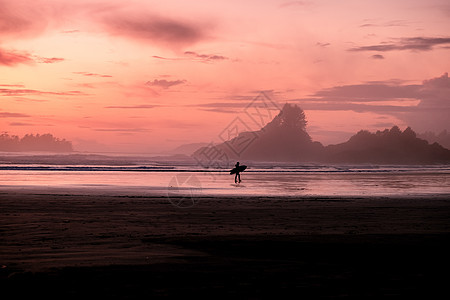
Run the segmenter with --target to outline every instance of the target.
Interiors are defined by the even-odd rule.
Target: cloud
[[[230,58],[221,55],[207,54],[200,54],[196,52],[192,51],[185,51],[184,53],[185,55],[197,60],[203,61],[204,62],[219,61],[223,60],[227,60]]]
[[[65,61],[65,59],[63,58],[59,58],[55,57],[51,58],[41,57],[36,57],[35,61],[39,63],[43,63],[48,64],[57,63]]]
[[[12,122],[8,124],[11,126],[34,126],[36,125],[31,123],[17,122]]]
[[[88,72],[72,72],[75,74],[81,75],[89,77],[93,77],[110,78],[114,76],[108,75],[100,74]]]
[[[184,57],[176,57],[174,58],[158,56],[154,55],[153,58],[157,59],[166,60],[177,61],[186,60],[193,61],[206,62],[210,62],[228,60],[229,58],[225,56],[213,54],[200,54],[196,52],[192,51],[185,51],[184,53]]]
[[[191,22],[176,20],[154,15],[149,13],[131,13],[120,10],[106,14],[98,21],[105,26],[106,31],[113,35],[129,38],[146,42],[151,44],[155,44],[173,49],[177,49],[194,44],[208,38],[204,26]]]
[[[450,77],[449,79],[448,74],[447,72],[442,75],[442,76],[423,81],[423,84],[425,87],[438,88],[450,89]]]
[[[420,97],[421,101],[418,106],[422,109],[436,109],[448,113],[449,116],[450,114],[449,110],[450,106],[450,78],[448,77],[448,73],[444,73],[442,76],[423,81],[422,86],[420,93]],[[448,125],[450,125],[450,122],[447,121]]]
[[[238,112],[235,110],[219,108],[204,108],[202,110],[204,111],[213,112],[222,113],[235,114]]]
[[[419,91],[421,87],[420,85],[398,85],[387,82],[378,82],[374,83],[369,83],[352,85],[338,86],[326,89],[317,92],[312,96],[329,102],[346,100],[347,101],[368,102],[407,98],[419,99]]]
[[[404,27],[409,26],[410,23],[408,21],[404,20],[393,20],[386,22],[377,24],[375,23],[365,23],[359,26],[360,27]]]
[[[153,58],[165,60],[181,60],[178,58],[168,58],[154,55],[153,57],[152,55]]]
[[[146,132],[151,131],[150,129],[142,128],[94,128],[91,130],[103,132],[108,132],[129,133],[142,132]]]
[[[253,102],[250,101],[255,97],[238,96],[234,96],[233,99],[241,99],[241,101],[219,102],[212,102],[208,103],[196,104],[190,105],[204,111],[212,112],[225,113],[230,113],[235,114],[242,110]]]
[[[40,94],[43,93],[37,90],[27,89],[9,89],[1,88],[0,91],[0,95],[5,96],[16,96],[29,95],[36,94]]]
[[[333,111],[352,111],[360,113],[366,112],[381,113],[398,113],[411,112],[416,110],[416,107],[412,106],[388,105],[375,105],[356,103],[351,102],[333,103],[314,103],[314,101],[308,102],[303,99],[302,98],[300,104],[302,109],[307,110]]]
[[[226,102],[216,102],[212,103],[209,103],[197,105],[194,105],[202,110],[211,112],[228,113],[233,113],[235,114],[241,110],[249,104],[249,102],[247,103]]]
[[[330,43],[324,43],[318,42],[317,41],[316,46],[323,47],[323,48],[327,47],[331,45]]]
[[[236,96],[235,99],[249,100],[248,102],[244,101],[236,102],[215,102],[211,103],[201,104],[201,106],[206,107],[216,107],[214,108],[220,107],[225,108],[223,107],[230,108],[243,108],[249,105],[251,102],[250,100],[255,99],[250,96],[246,97],[247,96],[241,96],[241,98],[237,98],[240,96]]]
[[[65,60],[62,58],[48,58],[29,54],[28,52],[23,52],[12,50],[7,50],[0,48],[0,65],[8,66],[9,67],[21,64],[25,64],[44,63],[48,64],[53,63],[57,63]]]
[[[207,32],[212,24],[201,24],[196,20],[191,22],[177,17],[170,18],[148,11],[143,4],[136,1],[129,2],[111,1],[92,1],[88,0],[72,1],[35,0],[31,2],[27,0],[0,0],[0,36],[2,40],[9,39],[19,39],[39,36],[49,29],[55,29],[64,34],[78,33],[80,29],[72,30],[66,30],[62,27],[66,24],[73,24],[73,26],[88,26],[97,31],[102,31],[112,35],[140,41],[177,50],[183,47],[188,46],[209,38]]]
[[[32,116],[26,114],[20,113],[3,112],[0,112],[0,118],[27,118]]]
[[[20,0],[11,1],[5,0],[0,0],[0,34],[3,39],[10,37],[20,38],[32,36],[35,36],[44,31],[48,23],[48,18],[52,5],[42,5],[39,0],[36,1],[31,4]]]
[[[14,96],[35,95],[50,95],[69,96],[73,96],[86,95],[86,94],[80,91],[75,91],[55,92],[41,91],[32,89],[20,88],[15,89],[7,88],[0,88],[0,96]]]
[[[151,109],[159,106],[155,105],[134,105],[132,106],[107,106],[104,108],[113,109]]]
[[[30,64],[34,63],[34,61],[30,54],[24,52],[20,52],[7,50],[0,48],[0,65],[9,66],[14,66],[20,64]]]
[[[370,112],[389,115],[392,115],[402,120],[417,130],[424,131],[429,130],[436,131],[440,131],[444,129],[450,129],[450,123],[447,118],[450,114],[450,79],[447,72],[443,75],[423,81],[421,84],[406,84],[400,81],[372,82],[352,85],[338,86],[321,90],[313,94],[311,98],[297,99],[301,107],[306,110],[340,111],[345,110],[359,112]]]
[[[446,45],[450,45],[450,37],[412,37],[410,38],[402,38],[396,39],[390,42],[384,42],[377,45],[364,46],[348,49],[348,51],[352,51],[356,52],[363,51],[375,51],[382,52],[407,50],[420,51],[430,51],[436,46],[440,45],[444,46]]]
[[[239,102],[232,101],[228,102],[217,102],[198,104],[192,106],[198,107],[209,110],[213,110],[224,109],[228,111],[234,110],[235,113],[237,109],[241,110],[248,106],[251,102],[252,101],[243,101]]]
[[[87,21],[98,28],[97,16],[107,12],[117,11],[120,7],[124,7],[124,4],[112,3],[101,0],[83,0],[75,1],[45,0],[0,0],[0,36],[3,40],[12,39],[34,38],[42,34],[49,29],[60,29],[66,24],[85,25]],[[61,33],[66,34],[79,32],[79,30],[66,30],[62,28]],[[131,6],[128,1],[126,5]]]
[[[378,54],[374,55],[372,55],[371,58],[374,59],[384,59],[386,58],[382,55]]]
[[[157,79],[155,79],[152,81],[145,82],[147,86],[163,88],[163,89],[167,89],[173,86],[180,85],[186,83],[186,80],[167,80],[163,79],[159,80]]]
[[[21,84],[0,84],[0,87],[15,87],[24,88],[25,86]]]

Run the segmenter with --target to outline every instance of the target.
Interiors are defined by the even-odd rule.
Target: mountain
[[[430,144],[425,140],[417,138],[415,132],[409,127],[402,132],[396,125],[389,130],[379,131],[373,133],[363,130],[350,138],[347,142],[335,145],[330,145],[326,147],[325,155],[323,159],[328,162],[363,163],[398,164],[419,164],[442,163],[450,163],[450,150],[446,149],[437,143]]]
[[[177,154],[192,155],[195,151],[201,147],[207,146],[209,144],[205,143],[188,143],[190,144],[185,144],[181,145],[174,149],[168,151],[169,154]]]
[[[193,156],[198,159],[202,159],[202,154],[216,152],[218,157],[222,157],[226,156],[229,159],[239,159],[265,161],[305,161],[317,159],[324,148],[320,143],[313,141],[305,129],[306,125],[305,115],[302,109],[295,105],[285,104],[283,108],[277,116],[268,124],[258,131],[242,132],[236,137],[230,140],[212,147],[203,147],[194,152]]]
[[[285,104],[279,114],[269,123],[258,131],[241,132],[237,137],[223,143],[207,147],[201,147],[192,155],[202,166],[211,166],[219,163],[219,159],[231,161],[237,160],[270,161],[278,161],[332,163],[366,163],[389,164],[417,164],[450,163],[450,150],[444,148],[436,142],[430,145],[427,141],[417,138],[416,133],[409,127],[402,132],[396,125],[390,129],[373,133],[363,130],[354,135],[346,142],[325,147],[320,142],[313,142],[306,130],[306,119],[303,110],[295,105]]]
[[[426,140],[430,143],[434,143],[436,142],[444,147],[448,149],[450,149],[450,134],[447,130],[443,130],[443,131],[438,134],[437,134],[433,132],[426,132],[418,135],[419,138]]]

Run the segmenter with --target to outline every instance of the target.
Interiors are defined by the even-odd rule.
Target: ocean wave
[[[450,172],[450,165],[433,165],[381,166],[370,166],[360,165],[356,166],[352,165],[346,166],[327,166],[329,165],[319,166],[303,165],[301,166],[285,166],[281,167],[265,166],[263,167],[259,166],[254,168],[249,167],[245,172],[248,173],[409,173],[432,172],[446,173]],[[27,171],[72,172],[195,172],[218,173],[228,172],[230,169],[220,168],[203,168],[196,166],[173,166],[165,165],[139,166],[134,165],[130,166],[125,166],[85,165],[33,165],[16,164],[12,165],[0,165],[0,171]]]

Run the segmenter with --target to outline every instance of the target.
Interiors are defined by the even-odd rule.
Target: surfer
[[[235,183],[241,182],[240,173],[244,171],[244,170],[248,167],[244,165],[240,165],[238,161],[235,166],[236,167],[231,170],[230,169],[230,174],[235,174]]]
[[[240,169],[239,162],[237,162],[235,166],[236,171],[235,176],[235,183],[237,183],[237,179],[239,178],[239,183],[241,182],[240,175]]]

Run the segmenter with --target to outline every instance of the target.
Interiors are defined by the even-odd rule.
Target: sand
[[[283,198],[245,197],[197,198],[194,206],[187,208],[176,207],[165,197],[24,193],[8,191],[0,193],[0,286],[4,293],[23,296],[78,299],[83,297],[122,298],[161,297],[267,298],[292,296],[310,298],[395,298],[411,296],[443,296],[447,292],[450,247],[446,244],[450,236],[450,200],[447,196],[388,198],[366,197],[362,198],[312,197]]]

